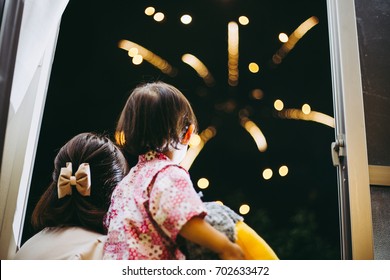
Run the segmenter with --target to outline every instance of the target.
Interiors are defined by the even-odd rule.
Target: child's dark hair
[[[54,170],[52,174],[52,181],[38,202],[33,212],[31,221],[34,228],[40,230],[46,227],[54,227],[77,226],[101,233],[106,233],[106,229],[103,225],[103,219],[109,207],[112,192],[115,187],[122,179],[126,174],[128,170],[128,166],[123,154],[119,149],[108,137],[91,133],[82,133],[74,137],[63,146],[58,153],[54,161]],[[90,168],[90,177],[91,183],[90,196],[83,196],[73,187],[72,194],[59,199],[58,194],[57,185],[60,174],[62,168],[66,167],[67,161],[73,164],[73,175],[82,163],[88,163]]]
[[[175,149],[181,141],[189,125],[193,124],[197,126],[196,117],[189,102],[186,98],[178,89],[173,86],[160,81],[142,84],[135,88],[129,97],[119,119],[116,130],[116,135],[117,143],[121,145],[129,154],[138,155],[143,154],[151,150],[162,152],[166,152],[172,145]]]

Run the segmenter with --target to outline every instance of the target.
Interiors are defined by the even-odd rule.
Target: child
[[[32,224],[39,232],[27,241],[16,254],[16,259],[102,259],[106,230],[103,224],[103,219],[108,209],[112,192],[115,187],[128,171],[128,166],[124,156],[118,148],[107,137],[89,133],[82,133],[74,137],[61,148],[54,161],[54,170],[52,174],[52,181],[38,202],[32,214]]]
[[[187,171],[178,165],[185,156],[190,138],[196,127],[196,118],[188,101],[180,91],[171,85],[161,82],[155,82],[137,86],[129,97],[117,124],[117,136],[124,149],[131,154],[140,156],[137,164],[114,190],[106,221],[108,229],[107,240],[104,247],[104,259],[185,259],[185,255],[179,248],[179,236],[209,249],[216,253],[222,259],[243,259],[243,253],[239,246],[230,241],[226,236],[204,221],[206,210],[200,198],[195,191]]]

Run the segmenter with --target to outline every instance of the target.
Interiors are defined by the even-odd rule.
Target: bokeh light
[[[259,69],[259,67],[257,63],[251,62],[248,67],[250,72],[254,73],[258,73]]]
[[[155,8],[150,6],[151,7],[147,7],[144,12],[145,12],[146,15],[151,16],[155,13]]]
[[[182,23],[188,25],[186,24],[190,24],[192,21],[192,17],[190,15],[186,14],[180,17],[182,18],[180,19]]]
[[[241,205],[239,209],[239,213],[242,215],[244,215],[248,214],[250,210],[250,206],[248,204],[245,204]]]
[[[137,54],[137,55],[134,56],[132,60],[132,63],[136,65],[140,65],[143,61],[143,59],[142,55]]]
[[[280,42],[285,43],[288,41],[288,35],[284,33],[280,33],[278,37],[280,41]]]
[[[283,177],[287,175],[289,171],[288,167],[285,165],[284,165],[280,167],[279,170],[279,175]]]
[[[164,20],[165,16],[162,12],[157,12],[153,17],[155,21],[160,22]]]
[[[264,96],[264,92],[260,89],[254,89],[253,91],[252,89],[251,96],[252,98],[258,100],[262,99]]]
[[[197,186],[201,189],[205,189],[209,187],[209,183],[208,179],[204,178],[200,178],[197,183]]]
[[[306,104],[305,103],[302,107],[302,112],[307,115],[310,114],[311,110],[311,109],[310,105]]]
[[[133,47],[129,49],[128,54],[130,57],[133,57],[139,53],[138,49],[134,47]]]
[[[240,16],[238,20],[241,25],[247,25],[249,24],[249,20],[248,17],[244,16]]]
[[[272,169],[268,168],[264,169],[262,174],[264,179],[267,180],[271,179],[273,175],[273,173]]]
[[[279,99],[278,99],[276,100],[275,100],[274,104],[274,108],[278,111],[282,111],[284,107],[284,103]]]
[[[190,147],[194,147],[198,146],[201,142],[201,139],[199,135],[197,134],[192,134],[192,135],[190,139],[189,145]]]

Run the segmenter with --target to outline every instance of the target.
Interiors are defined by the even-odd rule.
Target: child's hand
[[[199,217],[194,217],[185,224],[180,231],[181,236],[189,240],[213,251],[218,254],[221,259],[228,260],[240,260],[244,259],[244,254],[240,247],[236,244],[230,241],[226,235],[212,227],[212,226]]]
[[[242,249],[237,244],[233,243],[230,242],[229,246],[226,247],[219,255],[220,259],[225,260],[242,260],[244,259],[244,255]]]

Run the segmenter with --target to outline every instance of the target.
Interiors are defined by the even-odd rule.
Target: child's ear
[[[194,124],[190,124],[188,128],[181,142],[183,145],[187,145],[188,144],[193,133],[195,129],[195,125]]]

